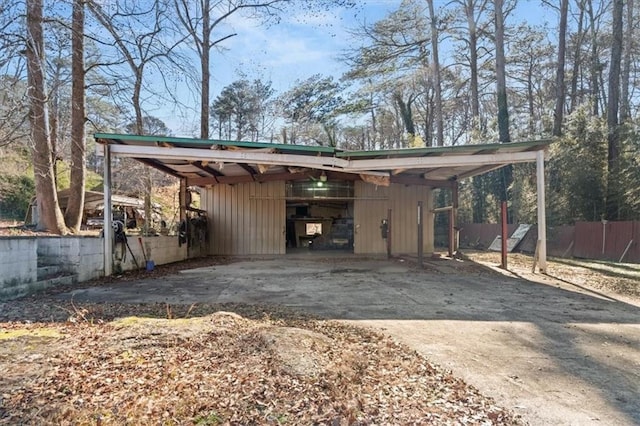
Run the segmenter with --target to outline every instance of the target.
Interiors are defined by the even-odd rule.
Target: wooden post
[[[502,200],[501,207],[501,222],[502,226],[501,247],[501,266],[503,269],[507,269],[507,243],[508,239],[507,216],[507,202]]]
[[[112,210],[111,181],[111,153],[109,144],[104,144],[103,173],[103,201],[104,205],[103,214],[103,247],[104,251],[103,255],[104,263],[104,276],[110,276],[113,272],[112,256],[113,246]]]
[[[453,236],[454,234],[453,243],[453,252],[454,254],[458,252],[458,244],[459,244],[458,240],[457,219],[457,212],[459,204],[458,183],[456,179],[451,190],[452,192],[452,205],[453,209],[452,212]]]
[[[392,250],[392,221],[391,223],[392,215],[392,209],[388,209],[387,223],[388,225],[387,232],[387,258],[389,259],[391,258]]]
[[[455,218],[454,220],[455,215],[454,213],[455,209],[453,207],[449,212],[449,246],[448,251],[449,257],[453,257],[453,256],[455,249],[454,250],[455,242],[454,244],[455,236],[455,231],[454,226]]]
[[[418,200],[417,211],[418,215],[417,220],[417,230],[418,234],[417,236],[417,240],[418,248],[417,246],[418,261],[421,266],[423,263],[424,235],[423,230],[424,232],[423,221],[423,202]]]
[[[179,221],[186,220],[187,196],[187,185],[186,178],[180,178],[179,199]]]
[[[539,268],[542,273],[547,273],[547,252],[546,227],[545,194],[544,163],[544,151],[537,151],[536,156],[537,190],[538,239],[540,242],[539,247],[538,260]]]

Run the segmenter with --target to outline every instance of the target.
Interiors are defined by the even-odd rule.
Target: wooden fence
[[[640,263],[640,221],[621,221],[619,222],[578,222],[574,225],[569,225],[547,228],[547,251],[550,256],[583,258],[596,260],[619,261],[630,263]],[[486,249],[500,232],[500,224],[463,224],[460,234],[460,247],[465,248],[471,248]],[[531,253],[535,250],[535,243],[537,239],[537,229],[534,225],[516,250]],[[518,225],[509,225],[509,235],[516,229]]]

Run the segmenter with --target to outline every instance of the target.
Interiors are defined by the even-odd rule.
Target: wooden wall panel
[[[388,208],[392,209],[391,235],[392,243],[392,254],[417,254],[417,201],[423,201],[424,208],[424,253],[432,253],[434,249],[434,231],[432,191],[429,187],[421,186],[409,186],[394,184],[388,187],[378,187],[362,182],[356,182],[355,192],[356,198],[354,205],[354,217],[355,237],[354,252],[361,254],[386,254],[386,242],[381,236],[380,225],[382,219],[387,217]]]
[[[285,237],[283,232],[285,225],[285,217],[284,182],[268,182],[266,183],[244,183],[232,185],[220,184],[204,189],[202,195],[202,209],[208,212],[210,227],[210,254],[224,255],[285,254]]]

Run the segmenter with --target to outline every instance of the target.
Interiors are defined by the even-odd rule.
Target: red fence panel
[[[576,230],[575,245],[573,254],[575,257],[593,259],[618,261],[631,241],[637,242],[638,232],[634,229],[638,227],[638,222],[625,221],[623,222],[580,222],[576,223]],[[640,258],[637,247],[636,248],[633,243],[626,255],[624,260],[628,262],[640,262]]]
[[[547,231],[547,251],[549,255],[558,257],[569,256],[588,259],[618,261],[627,250],[622,262],[633,263],[640,263],[640,222],[623,221],[619,222],[578,222],[575,226],[571,225],[553,227],[549,227]],[[463,224],[460,236],[460,247],[475,248],[487,248],[496,236],[500,234],[500,224]],[[516,250],[531,253],[535,250],[535,245],[537,238],[537,229],[534,225]],[[509,225],[509,235],[515,230],[518,225]]]

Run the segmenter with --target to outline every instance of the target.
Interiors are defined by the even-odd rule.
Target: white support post
[[[104,205],[103,216],[104,260],[104,275],[108,276],[112,275],[113,269],[112,261],[113,243],[112,213],[111,186],[111,148],[109,144],[104,144],[103,185],[103,201]]]
[[[544,150],[539,150],[536,157],[537,187],[537,208],[538,230],[538,242],[539,246],[538,255],[538,261],[540,272],[547,273],[546,219],[545,202],[545,182],[544,159]]]

